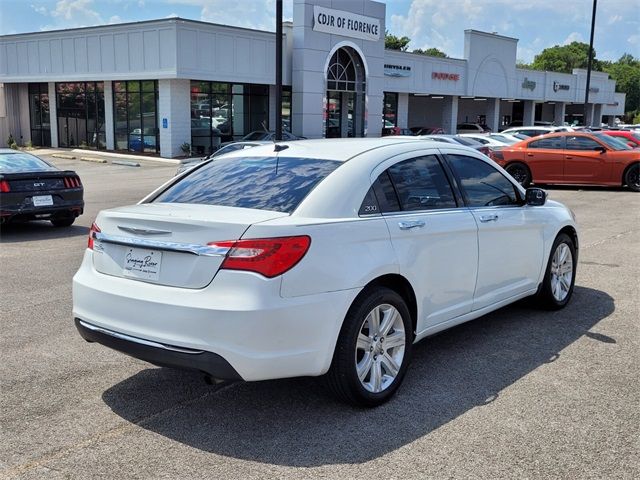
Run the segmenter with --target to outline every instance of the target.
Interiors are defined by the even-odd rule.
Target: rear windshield
[[[44,171],[56,170],[56,168],[48,164],[39,158],[32,155],[20,152],[14,153],[0,153],[0,173],[10,173],[36,171]]]
[[[463,145],[473,147],[477,146],[477,145],[481,143],[479,142],[470,138],[460,137],[455,137],[454,140]]]
[[[156,197],[152,202],[203,204],[269,210],[291,213],[314,187],[342,163],[338,161],[285,157],[239,157],[227,158],[223,157],[207,163],[196,169]]]

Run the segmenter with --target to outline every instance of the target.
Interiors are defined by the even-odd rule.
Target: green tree
[[[588,65],[588,59],[589,45],[585,43],[575,41],[567,45],[557,45],[543,50],[540,54],[536,55],[531,65],[531,69],[568,73],[572,73],[573,68],[579,68],[586,69]],[[594,48],[593,55],[593,63],[592,68],[595,70],[600,70],[601,66],[600,62],[596,58],[596,53]]]
[[[391,34],[387,31],[385,31],[385,47],[386,49],[402,51],[407,51],[408,45],[410,40],[407,36],[399,37]]]
[[[636,58],[630,54],[626,53],[616,62],[607,62],[603,69],[612,79],[616,81],[616,91],[626,93],[625,111],[631,116],[631,112],[640,110],[640,59]]]
[[[444,58],[448,58],[448,55],[442,51],[434,47],[430,48],[424,49],[414,49],[411,53],[426,55],[436,57]]]

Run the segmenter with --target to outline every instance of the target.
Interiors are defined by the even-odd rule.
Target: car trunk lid
[[[148,203],[104,211],[96,218],[96,224],[100,231],[95,233],[93,263],[97,271],[105,274],[169,286],[188,288],[203,288],[211,282],[223,262],[227,249],[210,246],[210,243],[240,239],[250,225],[288,215],[280,212],[231,207],[186,204]]]

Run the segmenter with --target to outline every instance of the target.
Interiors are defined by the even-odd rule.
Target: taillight
[[[495,149],[491,149],[491,151],[490,158],[491,158],[496,161],[500,160],[500,161],[504,160],[504,157],[502,151],[501,153],[502,147],[498,147]]]
[[[1,181],[0,182],[0,192],[5,193],[11,192],[10,191],[10,186],[8,182],[9,181],[3,180]]]
[[[93,237],[94,233],[97,233],[101,231],[99,227],[94,223],[92,223],[89,233],[88,241],[87,246],[88,249],[93,250],[94,246],[94,239]]]
[[[77,188],[81,186],[81,183],[79,177],[75,176],[71,177],[64,177],[63,180],[65,188]]]
[[[212,242],[207,245],[222,247],[226,247],[230,249],[220,268],[225,269],[250,271],[258,273],[268,278],[272,278],[282,274],[294,267],[304,256],[309,248],[312,239],[308,236],[296,236],[292,237],[285,237],[216,242]]]
[[[491,151],[489,147],[485,146],[481,146],[483,147],[479,147],[478,150],[479,151],[484,154],[488,156],[489,156]]]

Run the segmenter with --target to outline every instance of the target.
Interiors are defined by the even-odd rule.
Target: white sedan
[[[197,370],[212,378],[250,381],[326,374],[327,384],[343,401],[372,407],[389,399],[400,386],[411,358],[412,344],[432,334],[473,319],[525,297],[535,296],[541,305],[555,309],[565,307],[573,292],[578,250],[577,228],[572,212],[562,204],[546,199],[545,191],[535,188],[525,190],[496,164],[474,149],[415,138],[383,139],[308,140],[259,146],[204,163],[173,179],[135,205],[101,211],[92,226],[82,265],[73,280],[73,315],[81,336],[157,365]]]

